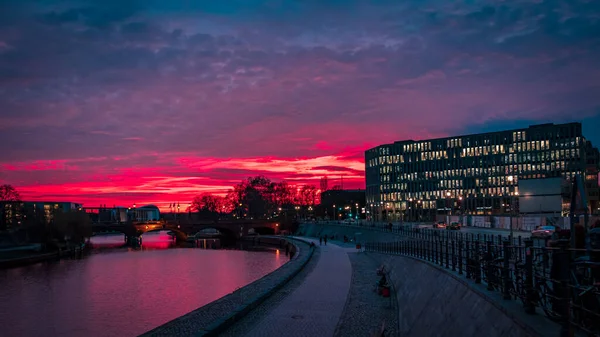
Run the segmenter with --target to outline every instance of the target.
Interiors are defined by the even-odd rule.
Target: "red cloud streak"
[[[364,167],[361,150],[352,153],[315,157],[293,158],[205,158],[190,156],[174,156],[170,165],[151,167],[147,166],[123,167],[100,166],[97,158],[45,162],[41,161],[22,163],[0,163],[5,178],[1,182],[15,185],[24,200],[59,201],[68,201],[82,203],[89,207],[121,205],[122,206],[153,204],[164,210],[168,210],[170,204],[177,202],[184,211],[194,196],[206,192],[224,195],[233,185],[250,176],[263,175],[274,181],[284,180],[293,185],[311,184],[319,187],[320,177],[328,176],[330,186],[341,184],[342,176],[344,188],[364,188]],[[124,161],[120,157],[117,162]]]

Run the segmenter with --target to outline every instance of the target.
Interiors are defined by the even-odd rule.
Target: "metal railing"
[[[369,252],[403,255],[423,260],[454,272],[476,283],[485,285],[490,292],[499,292],[505,300],[521,300],[525,313],[532,314],[540,310],[553,321],[561,324],[560,336],[571,336],[575,329],[585,332],[589,336],[600,336],[600,250],[587,250],[570,249],[568,240],[552,241],[550,247],[534,247],[534,242],[530,239],[509,241],[495,236],[463,235],[459,233],[436,234],[411,231],[409,239],[395,242],[371,242],[365,244],[365,250]]]
[[[463,241],[482,241],[484,242],[491,241],[496,244],[501,245],[504,240],[509,236],[509,232],[497,233],[464,233],[459,231],[439,229],[434,229],[432,225],[430,228],[418,227],[414,227],[411,225],[392,225],[380,223],[350,223],[342,221],[330,221],[328,222],[316,222],[320,225],[331,225],[356,228],[363,228],[375,231],[391,233],[422,240],[423,239],[429,240],[435,238],[442,238],[446,240]],[[513,235],[513,245],[522,246],[525,239],[531,235],[524,236],[518,235]],[[536,239],[536,243],[541,241]]]

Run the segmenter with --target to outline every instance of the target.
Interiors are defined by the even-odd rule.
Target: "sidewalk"
[[[328,242],[328,244],[320,246],[321,254],[318,263],[302,284],[290,294],[260,322],[243,336],[250,337],[281,336],[292,337],[319,336],[328,337],[333,335],[344,308],[351,284],[352,267],[347,252],[356,250],[349,248],[344,248]],[[318,240],[303,238],[318,245]]]

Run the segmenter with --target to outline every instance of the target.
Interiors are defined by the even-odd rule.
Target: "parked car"
[[[435,228],[446,228],[447,225],[446,224],[444,221],[440,221],[436,223],[432,226]]]
[[[458,222],[451,222],[451,224],[447,226],[446,227],[447,230],[460,230],[461,228],[461,224]]]
[[[536,229],[532,230],[531,235],[532,237],[543,238],[547,238],[553,235],[555,231],[556,230],[554,226],[538,226]]]

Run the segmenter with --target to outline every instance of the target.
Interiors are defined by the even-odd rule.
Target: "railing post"
[[[448,237],[445,241],[445,250],[446,260],[445,258],[446,266],[445,264],[446,269],[449,269],[449,244]]]
[[[463,243],[462,239],[459,239],[458,244],[458,274],[461,275],[463,274],[463,268],[462,249]]]
[[[485,266],[487,277],[487,290],[492,291],[494,290],[494,285],[496,282],[495,278],[496,270],[493,273],[491,269],[496,267],[494,266],[492,267],[492,258],[493,260],[492,252],[492,248],[493,242],[491,241],[486,241],[486,257]]]
[[[570,305],[571,305],[569,284],[570,272],[570,258],[568,248],[569,240],[559,240],[558,244],[559,248],[558,252],[554,251],[552,264],[557,263],[558,273],[558,280],[554,281],[553,285],[557,286],[555,293],[557,297],[559,312],[561,316],[561,330],[560,337],[573,337],[573,331],[571,323],[570,310]]]
[[[510,245],[510,241],[506,240],[503,243],[503,266],[502,275],[503,283],[502,281],[503,287],[503,299],[507,300],[511,299],[510,289],[510,285],[512,282],[510,275],[510,264],[511,256]]]
[[[456,249],[455,244],[456,246],[456,241],[454,240],[452,240],[451,254],[452,258],[452,271],[455,272],[456,270]]]
[[[524,243],[525,245],[525,280],[524,278],[525,294],[524,309],[527,314],[535,314],[534,294],[533,269],[533,239],[526,239]]]
[[[472,277],[472,264],[471,259],[472,261],[471,254],[471,242],[467,235],[467,240],[465,241],[465,245],[466,267],[466,275],[467,279],[471,279]]]
[[[472,255],[474,267],[473,270],[476,284],[480,284],[481,282],[481,276],[480,255],[480,242],[481,241],[477,240],[474,243],[474,252],[472,252]],[[478,237],[479,239],[479,234]]]
[[[439,265],[442,266],[444,265],[444,252],[442,249],[442,241],[440,237],[438,237],[437,246],[436,248],[439,253],[438,260]]]
[[[427,256],[426,257],[427,261],[431,261],[433,260],[432,256],[431,247],[431,240],[428,238],[426,238],[426,240],[424,242],[425,247]]]

